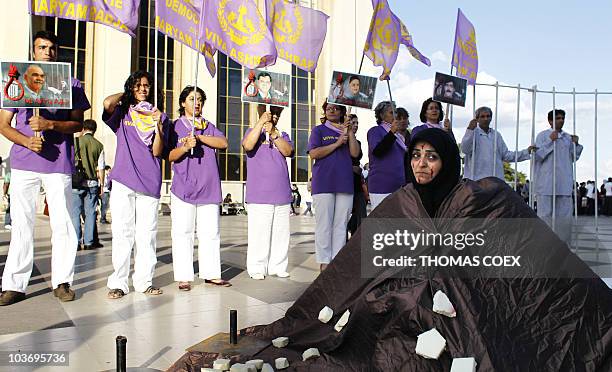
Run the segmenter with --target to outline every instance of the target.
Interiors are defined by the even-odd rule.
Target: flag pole
[[[535,182],[534,177],[535,177],[534,168],[535,156],[535,152],[532,152],[530,156],[530,186],[528,191],[529,193],[529,204],[532,209],[534,209],[535,203],[534,199],[533,190],[535,186]],[[532,115],[531,138],[531,143],[534,144],[536,139],[535,134],[536,99],[537,97],[537,85],[532,86]]]
[[[397,115],[396,110],[396,106],[393,100],[390,85],[390,79],[387,79],[386,81],[387,83],[389,98],[391,102],[393,110],[393,115],[395,121]]]
[[[521,87],[518,83],[517,96],[517,114],[516,121],[515,144],[515,150],[514,173],[514,186],[515,191],[518,190],[518,148],[519,134],[520,112],[520,103]]]
[[[494,135],[493,158],[493,176],[496,177],[496,170],[497,150],[497,146],[498,134],[497,130],[498,126],[498,114],[499,92],[499,84],[496,80],[495,87],[495,114],[494,112],[495,119],[494,128],[495,132]],[[504,176],[503,172],[501,176],[504,180]]]
[[[33,37],[34,37],[32,17],[31,11],[28,17],[29,21],[29,38],[28,42],[29,48],[28,54],[30,54],[28,60],[34,60],[34,42]],[[40,109],[38,108],[33,108],[33,116],[39,116],[40,114]],[[37,137],[41,137],[41,131],[34,131],[34,136]],[[30,10],[32,5],[32,4],[31,0],[29,0],[30,2]]]
[[[574,193],[574,223],[577,230],[578,226],[577,224],[578,220],[578,189],[576,185],[577,176],[576,163],[577,159],[576,150],[576,143],[573,142],[573,167]],[[573,111],[573,135],[576,135],[576,91],[574,86],[572,91]],[[578,230],[576,232],[574,243],[574,250],[577,251],[578,249],[577,242],[578,244]],[[580,203],[582,203],[582,199],[580,199]]]
[[[362,53],[361,61],[359,67],[358,74],[361,74],[361,72],[364,60],[365,54],[365,52]]]
[[[158,51],[159,37],[157,27],[157,25],[155,25],[155,30],[154,35],[155,39],[154,50],[155,48],[154,57],[154,90],[153,95],[154,93],[154,107],[157,108],[158,104]]]
[[[556,154],[556,141],[553,141],[553,171],[552,194],[552,229],[556,234],[556,195],[557,197],[556,190],[556,167],[557,163]],[[555,88],[553,85],[552,90],[553,112],[552,123],[552,128],[555,133],[556,131],[556,97]]]
[[[195,108],[197,97],[197,88],[198,74],[199,60],[200,52],[201,48],[199,42],[199,27],[196,33],[196,43],[198,43],[196,54],[194,70],[193,96],[192,111],[192,116],[191,120],[192,124],[191,131],[191,136],[195,136]],[[193,147],[190,151],[190,154],[193,156],[194,150]]]
[[[471,162],[472,180],[475,180],[475,158],[476,136],[476,130],[477,128],[474,128],[472,143]],[[476,116],[476,85],[474,82],[473,89],[473,114],[475,119],[478,119],[474,116]],[[477,127],[478,127],[478,121],[477,123]]]
[[[446,110],[445,115],[449,120],[450,125],[449,126],[449,131],[452,131],[452,123],[450,115],[449,117],[449,112],[450,112],[452,116],[452,110],[450,110],[450,106],[451,106],[448,102],[446,105]],[[451,61],[451,66],[450,73],[451,77],[453,73],[453,66]]]

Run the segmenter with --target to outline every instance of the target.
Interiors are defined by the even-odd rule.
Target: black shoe
[[[96,242],[94,242],[91,246],[94,248],[100,248],[104,247],[103,244],[102,244],[98,241]]]
[[[110,222],[106,220],[101,220],[100,223],[105,224],[110,224]]]
[[[95,248],[95,246],[93,245],[83,245],[82,248],[82,250],[94,250]]]
[[[70,285],[67,283],[63,283],[53,290],[53,293],[55,297],[59,298],[60,301],[65,302],[73,301],[75,298],[75,293],[71,288],[70,290]]]
[[[11,305],[18,302],[25,300],[26,296],[25,293],[16,291],[7,290],[7,291],[2,292],[0,296],[0,306],[4,306]]]

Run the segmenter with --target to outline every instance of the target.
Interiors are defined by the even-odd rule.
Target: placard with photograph
[[[0,71],[2,82],[2,90],[1,108],[39,108],[72,109],[72,101],[71,67],[69,63],[28,61],[29,62],[1,61],[0,66]]]
[[[290,95],[291,79],[291,75],[264,70],[243,68],[242,73],[241,98],[243,102],[263,104],[274,106],[289,107],[291,94]]]
[[[467,92],[467,80],[462,78],[437,72],[436,71],[434,87],[433,99],[437,101],[465,107],[466,96]]]
[[[361,108],[372,109],[377,83],[377,78],[369,76],[343,72],[337,71],[333,71],[327,102],[331,103]]]

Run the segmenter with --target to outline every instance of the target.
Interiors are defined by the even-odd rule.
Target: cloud
[[[444,52],[440,51],[436,51],[431,55],[430,60],[433,62],[441,62],[446,64],[450,64],[450,60],[449,58]]]

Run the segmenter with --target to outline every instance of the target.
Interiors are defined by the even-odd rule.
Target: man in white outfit
[[[537,214],[551,226],[563,241],[568,242],[571,236],[571,219],[573,207],[572,194],[574,189],[573,168],[574,156],[577,161],[583,149],[582,145],[578,144],[578,136],[569,134],[562,130],[565,118],[565,111],[556,108],[554,112],[554,127],[553,123],[553,111],[548,112],[548,120],[551,128],[540,132],[536,138],[537,151],[535,152],[534,175],[535,191],[537,198]],[[553,222],[553,200],[555,204],[554,209],[554,225]]]
[[[492,110],[488,107],[480,107],[475,114],[475,119],[470,121],[460,145],[461,152],[465,154],[464,178],[468,178],[476,181],[486,177],[497,177],[504,180],[504,173],[503,162],[524,161],[530,159],[530,152],[534,150],[536,146],[531,146],[526,149],[517,152],[509,150],[501,134],[490,127],[492,116]]]
[[[72,110],[41,109],[37,116],[32,109],[0,109],[0,133],[13,143],[10,154],[12,168],[11,191],[11,206],[12,230],[10,246],[2,278],[2,294],[0,298],[0,306],[10,305],[25,299],[25,293],[33,268],[34,232],[36,205],[41,184],[45,190],[48,204],[51,230],[51,278],[54,296],[63,301],[73,301],[76,293],[70,288],[73,279],[75,258],[77,249],[77,235],[71,220],[72,198],[72,175],[74,168],[73,134],[82,130],[84,111],[91,107],[78,80],[72,78]],[[32,56],[35,61],[56,61],[58,48],[56,35],[43,31],[34,35]],[[16,127],[11,126],[12,117],[16,117]]]

